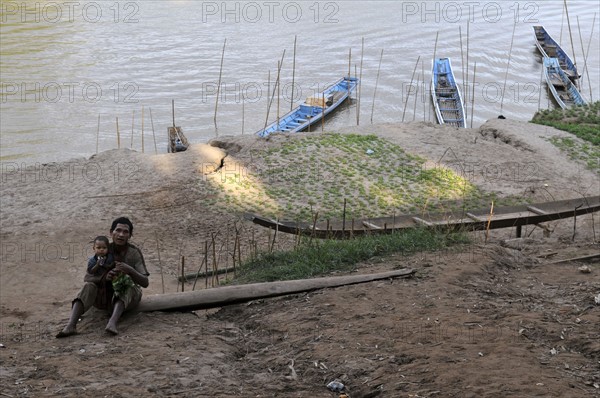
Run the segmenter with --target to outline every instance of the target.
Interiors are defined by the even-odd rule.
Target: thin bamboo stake
[[[149,110],[151,121],[151,125],[152,129],[154,146],[155,150],[155,154],[157,154],[158,153],[157,148],[156,138],[154,126],[153,121],[152,112],[150,107]]]
[[[244,133],[245,115],[245,99],[243,95],[242,97],[242,120],[241,135],[245,134]]]
[[[589,55],[590,54],[585,52],[583,41],[580,26],[579,18],[577,15],[577,21],[578,29],[579,33],[580,43],[582,50],[584,61],[584,68],[583,68],[587,76],[588,84],[589,84],[590,96],[592,91],[591,86],[591,81],[589,78],[589,73],[587,69],[587,55]],[[592,100],[590,97],[590,101],[592,102]],[[581,84],[580,82],[580,86],[581,88]]]
[[[594,13],[594,17],[590,34],[590,37],[588,41],[588,45],[587,47],[586,54],[589,55],[590,51],[590,45],[593,37],[593,33],[595,25],[596,17],[596,13]],[[591,80],[589,77],[589,73],[587,71],[587,67],[586,69],[586,73],[588,73],[588,81],[590,93],[590,102],[593,102],[593,97],[592,93]]]
[[[370,122],[373,124],[373,118],[375,102],[376,95],[378,84],[380,73],[381,66],[384,50],[382,48],[381,53],[378,68],[377,73],[374,91],[373,95],[373,99],[372,106]]]
[[[185,270],[184,272],[185,264],[185,256],[181,256],[181,278],[182,276],[181,285],[181,292],[184,292],[185,286]]]
[[[470,21],[471,20],[467,19],[467,23],[466,44],[466,62],[465,66],[466,76],[465,78],[467,83],[469,80],[469,54],[470,34]],[[468,101],[468,98],[465,98],[464,101]],[[467,108],[465,106],[465,112],[467,112]]]
[[[352,50],[353,49],[349,48],[349,52],[348,69],[348,77],[351,77],[351,62],[352,54]]]
[[[285,56],[285,50],[284,48],[281,60],[278,64],[278,69],[276,81],[273,90],[270,100],[268,103],[267,113],[264,128],[266,129],[268,123],[268,119],[272,103],[275,96],[275,90],[277,90],[280,79],[280,74],[283,63],[283,60]],[[270,85],[270,70],[269,72],[269,87]]]
[[[276,82],[277,88],[277,124],[279,127],[280,121],[280,91],[279,76],[278,74],[277,84]],[[278,72],[281,68],[281,66],[279,60],[278,63]]]
[[[323,105],[322,109],[321,126],[321,130],[322,134],[324,131],[325,113],[325,94],[323,91],[322,96],[322,105]]]
[[[212,237],[213,255],[213,273],[212,284],[211,288],[215,286],[215,280],[218,284],[218,276],[217,272],[218,268],[218,265],[216,253],[216,247],[215,236],[213,233]]]
[[[426,89],[426,84],[424,72],[424,63],[422,60],[421,64],[422,66],[421,75],[421,79],[423,87],[422,88],[422,93],[421,98],[423,106],[423,120],[425,123],[426,119],[426,92],[425,87]]]
[[[293,109],[294,101],[295,76],[296,58],[296,53],[297,35],[295,35],[294,42],[293,62],[292,75],[292,88],[290,102],[290,111],[294,110]]]
[[[357,97],[357,110],[356,114],[357,126],[359,125],[360,113],[361,95],[362,75],[363,69],[364,47],[364,37],[362,37],[361,54],[360,68],[360,72],[358,84]]]
[[[223,66],[225,49],[226,45],[226,39],[225,37],[222,51],[222,55],[221,59],[219,76],[217,88],[217,92],[215,104],[214,121],[215,129],[217,129],[217,114],[221,83]]]
[[[459,37],[461,53],[461,66],[462,74],[463,88],[463,92],[466,92],[466,86],[467,82],[465,78],[465,64],[463,48],[462,35],[461,27],[459,24]]]
[[[193,282],[192,290],[195,290],[196,283],[201,273],[202,269],[202,268],[205,264],[205,257],[203,257],[203,260],[200,265],[196,274],[195,275],[194,284]],[[209,275],[205,274],[204,275],[205,278]]]
[[[205,241],[205,252],[204,250],[205,256],[204,254],[205,273],[206,277],[205,278],[205,287],[207,290],[208,286],[208,245],[208,241]]]
[[[407,97],[405,102],[404,107],[402,118],[402,122],[404,122],[404,119],[407,105],[411,90],[415,72],[419,62],[420,58],[420,56],[418,56],[417,63],[416,61],[415,66],[411,77],[411,81],[409,87],[408,94],[407,92]]]
[[[417,120],[416,119],[416,110],[418,98],[419,90],[419,78],[417,75],[417,80],[416,87],[414,103],[413,108],[413,121]]]
[[[439,31],[436,32],[436,37],[434,45],[433,60],[433,64],[436,62],[436,57],[437,47],[439,35]],[[433,89],[433,79],[434,78],[430,79],[430,83],[429,92],[431,93]],[[431,111],[433,107],[430,107],[429,110],[428,119],[431,120]],[[432,68],[433,68],[434,65],[432,65]],[[433,74],[433,70],[432,70],[432,74]]]
[[[489,234],[490,226],[493,215],[494,202],[492,200],[491,205],[490,212],[488,216],[488,220],[486,228],[485,237],[485,242],[487,242]]]
[[[130,149],[133,149],[133,145],[134,131],[134,120],[135,110],[133,110],[132,113],[132,123],[131,138]]]
[[[157,246],[157,253],[159,266],[161,277],[161,281],[162,291],[163,295],[165,292],[164,281],[164,277],[162,264],[160,254],[160,250],[158,236],[156,232],[155,234],[155,238]]]
[[[511,58],[512,51],[514,40],[514,34],[516,29],[517,19],[515,19],[511,38],[511,42],[508,57],[507,65],[505,75],[503,88],[501,96],[501,102],[500,113],[502,117],[503,104],[504,96],[505,93],[508,74]]]
[[[100,113],[98,116],[97,132],[96,137],[96,154],[98,154],[99,148],[99,140],[100,122]]]
[[[542,89],[544,74],[544,69],[543,60],[542,62],[542,66],[540,76],[539,92],[538,101],[538,112],[541,108],[541,103]]]
[[[342,238],[344,237],[345,233],[346,215],[346,206],[347,202],[346,198],[344,198],[343,207],[343,211],[342,228]]]
[[[120,143],[120,135],[118,121],[118,117],[116,117],[116,126],[117,138],[117,142],[118,148],[119,150],[121,146]]]
[[[145,149],[144,146],[144,106],[142,105],[141,124],[141,140],[142,152],[143,154]]]
[[[572,50],[573,56],[573,62],[576,67],[576,63],[577,65],[576,57],[573,40],[572,33],[568,11],[567,2],[568,1],[564,0],[564,6],[567,22]]]
[[[477,63],[476,60],[474,64],[473,79],[473,84],[471,100],[471,122],[470,127],[473,128],[474,109],[475,97],[475,89],[476,69]],[[465,125],[466,127],[466,122]]]

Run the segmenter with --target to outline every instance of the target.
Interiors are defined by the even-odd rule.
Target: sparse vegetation
[[[312,241],[306,240],[294,250],[260,254],[246,262],[241,266],[236,275],[235,283],[247,283],[310,278],[337,271],[353,271],[359,262],[378,256],[400,253],[407,255],[422,251],[430,252],[443,249],[456,244],[469,242],[466,234],[458,233],[446,234],[424,229],[411,229],[405,231],[384,235],[367,236],[349,240],[318,240]]]
[[[464,176],[442,165],[427,163],[425,159],[407,153],[399,146],[372,135],[344,134],[317,134],[306,137],[289,140],[280,147],[267,150],[258,157],[256,162],[234,178],[222,178],[218,175],[213,176],[213,183],[227,187],[220,194],[226,202],[237,211],[252,211],[272,218],[309,221],[317,211],[320,219],[341,219],[343,212],[343,203],[346,198],[346,217],[359,218],[428,211],[445,211],[488,206],[493,199],[497,204],[504,204],[503,199],[499,202],[495,195],[483,192]]]
[[[589,169],[600,173],[600,100],[594,103],[566,109],[543,110],[535,114],[531,122],[550,126],[561,130],[566,131],[588,143],[581,143],[574,139],[562,137],[555,137],[549,140],[557,147],[566,152],[571,159],[580,160],[584,162]]]

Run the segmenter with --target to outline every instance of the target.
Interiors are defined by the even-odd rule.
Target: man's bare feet
[[[71,327],[68,325],[54,337],[58,338],[62,338],[74,335],[78,334],[75,327]]]
[[[106,327],[105,330],[107,332],[112,335],[117,335],[118,333],[116,326],[117,325],[114,325],[109,322]]]

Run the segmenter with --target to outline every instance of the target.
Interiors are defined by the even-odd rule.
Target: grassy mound
[[[346,200],[346,217],[351,218],[372,217],[440,210],[458,210],[462,205],[466,208],[484,207],[497,198],[492,194],[486,194],[459,173],[439,165],[427,163],[425,159],[406,153],[401,147],[373,135],[341,134],[319,134],[290,140],[280,147],[258,154],[253,164],[234,173],[212,177],[215,185],[220,192],[219,201],[238,211],[249,211],[274,218],[309,221],[314,212],[319,212],[319,218],[341,219],[343,212],[344,200]],[[500,204],[513,204],[509,198]]]
[[[555,145],[568,154],[570,158],[584,161],[589,169],[600,173],[600,100],[591,104],[564,109],[544,110],[536,113],[532,120],[533,123],[551,126],[561,130],[569,132],[587,142],[581,143],[569,138],[559,137],[549,140]]]

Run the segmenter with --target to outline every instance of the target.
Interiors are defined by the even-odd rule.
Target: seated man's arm
[[[149,274],[146,268],[142,253],[132,245],[130,252],[126,260],[129,263],[121,262],[116,262],[115,272],[111,274],[111,278],[119,272],[123,272],[130,276],[135,283],[145,288],[148,287],[149,283],[148,276]]]

